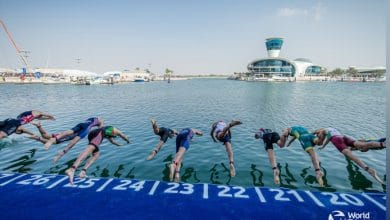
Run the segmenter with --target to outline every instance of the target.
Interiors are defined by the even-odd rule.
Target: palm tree
[[[167,77],[169,80],[174,71],[167,68],[166,68],[164,76],[164,81]]]
[[[347,74],[353,77],[354,77],[358,76],[359,73],[358,72],[354,67],[349,67],[346,71]]]

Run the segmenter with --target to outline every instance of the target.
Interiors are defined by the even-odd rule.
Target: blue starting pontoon
[[[230,186],[207,184],[172,183],[157,181],[109,178],[97,178],[75,179],[74,185],[70,185],[67,176],[46,174],[0,173],[0,219],[158,219],[173,219],[177,218],[192,219],[335,219],[385,219],[386,213],[386,195],[382,193],[346,193],[318,192],[278,188]]]

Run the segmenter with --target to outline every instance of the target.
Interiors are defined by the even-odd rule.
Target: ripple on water
[[[175,155],[175,139],[170,139],[154,159],[146,162],[146,158],[160,139],[153,133],[150,122],[150,117],[155,117],[159,125],[179,130],[186,127],[201,129],[205,135],[201,137],[195,137],[185,157],[181,174],[183,182],[202,182],[248,186],[265,186],[274,187],[272,171],[262,142],[253,138],[254,131],[261,127],[270,128],[279,131],[288,126],[303,125],[312,130],[321,127],[334,126],[342,132],[357,138],[381,137],[385,135],[385,103],[383,83],[252,83],[222,80],[189,80],[187,81],[175,81],[170,84],[163,82],[155,82],[140,84],[121,84],[112,86],[28,85],[0,85],[1,106],[7,106],[0,113],[0,119],[13,117],[26,110],[37,109],[52,113],[56,116],[57,121],[42,121],[42,125],[50,132],[66,131],[91,116],[102,116],[106,125],[111,124],[117,127],[130,137],[133,143],[122,147],[112,146],[105,140],[101,146],[101,156],[88,171],[90,176],[103,176],[157,180],[168,180],[168,165]],[[51,163],[52,158],[67,144],[53,145],[49,151],[44,150],[42,144],[14,135],[0,143],[0,167],[2,171],[12,171],[42,173],[63,173],[87,145],[87,140],[83,139],[55,165]],[[383,188],[364,171],[349,161],[330,144],[323,151],[317,151],[325,174],[326,186],[323,191],[383,191]],[[281,187],[318,190],[318,186],[315,182],[315,174],[310,158],[296,141],[288,148],[275,148],[276,159],[281,172]],[[219,120],[229,121],[237,118],[244,123],[232,129],[233,137],[232,141],[237,175],[234,179],[229,176],[229,165],[225,147],[220,143],[213,143],[209,133],[212,121]],[[366,152],[353,152],[371,167],[375,168],[380,176],[384,178],[386,161],[384,152],[378,151]],[[37,133],[35,126],[25,125],[29,129]]]

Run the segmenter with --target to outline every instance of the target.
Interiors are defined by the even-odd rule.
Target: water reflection
[[[256,186],[264,186],[264,183],[262,181],[263,176],[263,172],[261,170],[257,169],[255,164],[251,164],[251,170],[250,174],[252,177],[253,185]]]
[[[135,178],[135,175],[133,174],[135,169],[135,167],[132,167],[125,177],[123,178],[128,178],[132,179]]]
[[[124,165],[122,164],[120,164],[117,169],[114,173],[113,176],[117,178],[120,178],[122,174],[121,175],[121,171],[125,170],[124,169]]]
[[[201,182],[200,181],[197,177],[195,169],[192,167],[187,167],[186,169],[185,167],[184,173],[181,177],[181,181],[186,182],[197,183]]]
[[[32,159],[34,157],[37,150],[38,149],[31,149],[26,152],[26,155],[23,156],[9,162],[8,164],[11,164],[7,167],[3,168],[4,171],[8,171],[9,170],[13,172],[18,172],[23,173],[28,172],[32,170],[32,168],[28,167],[37,161],[38,160]]]
[[[279,174],[280,180],[280,186],[283,187],[294,189],[297,189],[297,187],[291,183],[296,183],[297,181],[294,177],[289,168],[289,167],[288,163],[285,163],[284,170],[280,163],[277,163],[277,166],[280,171],[280,176]]]
[[[347,167],[348,175],[348,180],[350,180],[350,183],[353,189],[357,190],[361,190],[365,191],[369,188],[372,188],[373,184],[373,182],[367,179],[365,175],[361,172],[360,173],[360,168],[350,160],[347,158],[346,157],[347,164],[346,169]]]
[[[163,161],[165,164],[164,169],[162,171],[163,176],[162,180],[165,181],[170,181],[169,176],[170,173],[169,166],[171,163],[173,159],[173,155],[171,154],[167,156]]]
[[[209,171],[210,171],[210,179],[211,183],[216,184],[224,184],[228,185],[230,182],[232,177],[230,175],[230,171],[228,167],[223,163],[219,164],[215,164]]]
[[[1,139],[0,142],[0,151],[5,148],[11,145],[12,145],[13,142],[11,138],[3,138],[5,139]]]
[[[324,174],[322,178],[324,183],[324,187],[320,187],[317,181],[315,174],[314,169],[311,167],[310,166],[303,169],[302,170],[300,174],[304,181],[304,184],[310,187],[310,188],[314,188],[320,191],[333,192],[337,191],[328,184],[327,175],[327,170],[323,167],[322,167],[320,162],[320,166],[323,173]]]

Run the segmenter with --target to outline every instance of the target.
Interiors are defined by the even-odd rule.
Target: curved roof
[[[282,60],[290,63],[294,65],[295,65],[294,62],[286,58],[278,57],[265,57],[267,58],[263,58],[254,60],[248,64],[248,66],[254,63],[264,60]]]
[[[312,63],[312,61],[306,58],[298,58],[293,61],[298,61]]]
[[[283,38],[279,37],[269,37],[271,38],[266,38],[266,41],[270,40],[277,39],[283,40]]]

